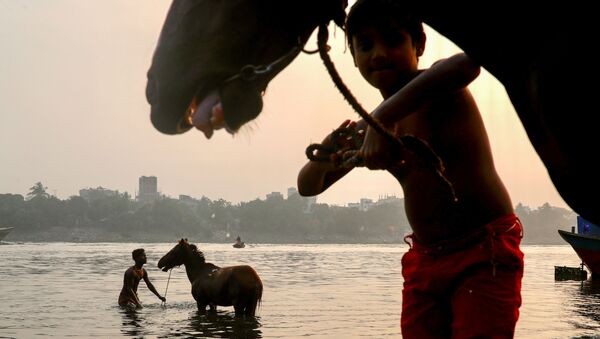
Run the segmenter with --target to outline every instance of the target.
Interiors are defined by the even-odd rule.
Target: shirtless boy
[[[419,138],[441,159],[445,168],[442,178],[431,166],[431,159],[422,157],[422,152],[392,144],[363,122],[345,122],[340,126],[364,131],[364,141],[358,153],[369,169],[385,169],[395,177],[403,188],[405,209],[413,234],[408,237],[410,248],[402,259],[402,272],[404,279],[401,329],[404,338],[466,338],[481,337],[508,338],[513,337],[521,303],[520,289],[523,272],[523,255],[519,248],[523,228],[514,213],[509,195],[496,171],[488,138],[479,110],[467,87],[479,74],[481,68],[463,53],[437,62],[428,69],[418,69],[418,59],[423,54],[426,39],[421,22],[411,16],[398,0],[358,0],[347,15],[346,32],[354,62],[364,79],[379,90],[384,100],[371,114],[398,137],[409,135]],[[299,194],[307,196],[320,194],[352,170],[338,166],[342,154],[333,154],[331,162],[309,161],[301,170],[298,177]],[[336,134],[331,133],[323,141],[323,145],[332,145]]]

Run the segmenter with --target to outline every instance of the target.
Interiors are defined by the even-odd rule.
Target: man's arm
[[[165,302],[166,300],[166,298],[160,295],[158,291],[156,290],[154,286],[151,282],[148,277],[147,271],[144,268],[144,273],[143,278],[149,290],[157,296],[161,301]]]

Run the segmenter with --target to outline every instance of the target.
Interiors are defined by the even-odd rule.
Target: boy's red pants
[[[402,259],[402,272],[404,280],[401,326],[403,338],[512,338],[519,315],[521,282],[523,274],[523,254],[519,247],[522,237],[522,226],[516,215],[512,214],[497,219],[480,230],[458,240],[441,242],[427,246],[420,244],[411,235],[412,241],[411,247]]]

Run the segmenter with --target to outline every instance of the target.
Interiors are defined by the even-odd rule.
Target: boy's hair
[[[144,253],[146,251],[142,248],[139,248],[132,251],[132,257],[134,260],[140,255]]]
[[[354,53],[352,42],[352,37],[360,30],[366,26],[378,28],[384,27],[391,19],[396,22],[403,28],[404,28],[411,37],[413,43],[421,40],[424,36],[424,30],[422,22],[407,9],[399,4],[397,0],[357,0],[350,10],[346,18],[345,29],[349,47],[352,53]]]

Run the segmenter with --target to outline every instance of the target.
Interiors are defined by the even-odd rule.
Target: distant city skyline
[[[133,199],[139,200],[154,200],[162,196],[172,199],[181,199],[181,197],[196,199],[207,198],[213,201],[222,199],[235,204],[251,201],[257,199],[264,200],[279,194],[284,199],[289,198],[292,190],[294,194],[299,194],[296,186],[291,186],[287,187],[281,191],[268,191],[256,197],[245,200],[233,201],[219,197],[213,197],[202,194],[196,196],[182,193],[168,194],[164,194],[160,188],[160,180],[157,176],[147,175],[138,177],[138,188],[132,191],[116,189],[100,185],[96,186],[92,185],[80,188],[77,193],[69,196],[59,196],[55,194],[49,186],[42,182],[42,184],[46,187],[49,194],[53,195],[62,200],[67,199],[72,196],[81,196],[93,194],[94,191],[100,189],[111,194],[116,193],[127,193]],[[323,201],[318,196],[302,197],[306,199],[315,200],[311,203],[323,203],[334,206],[352,207],[356,207],[360,209],[365,209],[365,206],[382,201],[394,199],[403,199],[403,196],[398,196],[394,194],[381,194],[374,197],[369,197],[365,196],[353,201],[350,200],[334,203]],[[146,181],[141,178],[149,179],[150,178],[156,178],[156,190],[147,192],[143,195],[139,194],[141,182]],[[538,205],[532,205],[519,201],[513,201],[513,205],[522,204],[531,208],[536,208],[548,203],[552,206],[564,208],[571,210],[569,206],[558,206],[548,202],[544,202]],[[12,192],[0,192],[0,194],[19,194],[26,196],[29,191],[29,188],[24,193]],[[150,199],[148,199],[148,195],[154,196]],[[146,197],[139,199],[141,195]],[[34,183],[28,187],[32,187]]]

